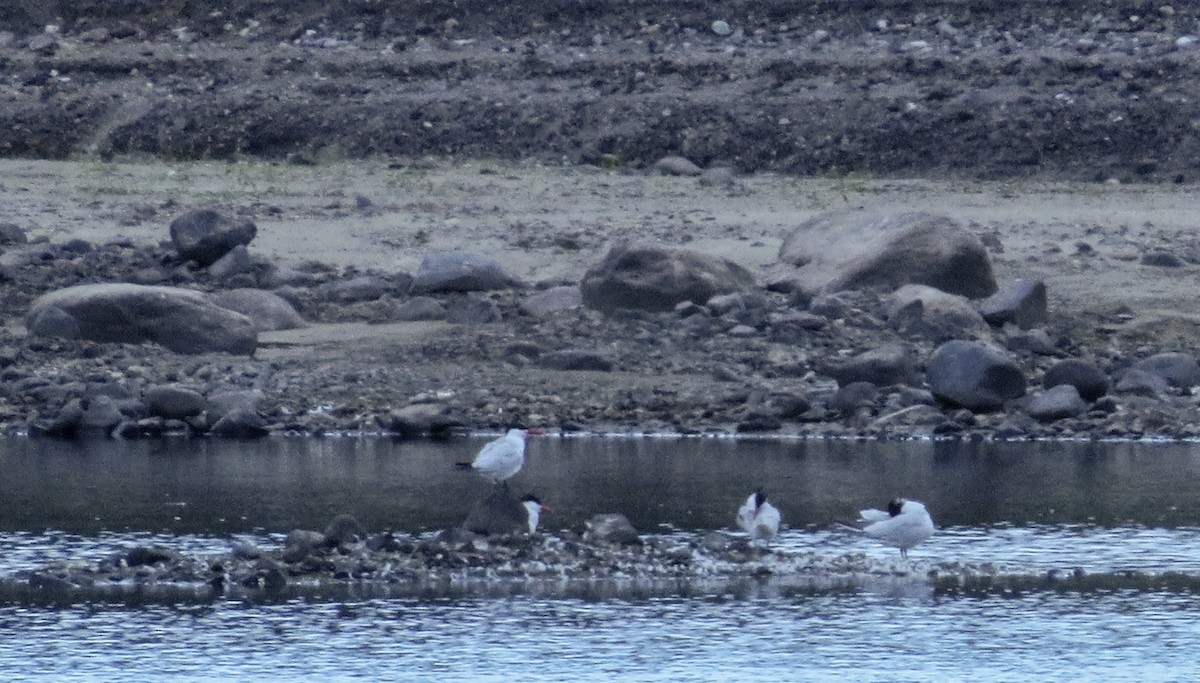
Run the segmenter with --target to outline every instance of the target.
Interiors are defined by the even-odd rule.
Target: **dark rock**
[[[269,435],[269,431],[263,418],[256,411],[239,408],[226,413],[213,423],[208,432],[211,435],[224,438],[245,439],[259,438]]]
[[[936,349],[927,363],[926,380],[934,396],[941,402],[979,412],[1001,409],[1005,401],[1023,396],[1026,389],[1026,380],[1019,366],[1002,351],[982,342],[956,340],[947,342]]]
[[[581,284],[583,303],[590,308],[608,312],[625,309],[661,312],[672,311],[678,303],[685,301],[704,304],[715,295],[756,289],[753,276],[744,268],[729,260],[685,250],[672,250],[654,246],[621,245],[611,249],[604,259],[586,272]]]
[[[1165,394],[1171,393],[1171,386],[1167,380],[1158,374],[1133,367],[1123,373],[1113,388],[1114,392],[1120,394],[1128,394],[1147,397],[1158,397]]]
[[[35,337],[71,339],[80,339],[82,335],[81,327],[79,321],[73,316],[57,306],[47,305],[32,310],[27,317],[26,322],[27,333]]]
[[[828,293],[814,296],[807,305],[808,313],[820,316],[829,319],[841,319],[850,313],[852,306],[843,295],[839,295],[835,293]]]
[[[1043,387],[1050,388],[1059,385],[1066,384],[1075,387],[1083,400],[1093,402],[1108,392],[1110,385],[1109,377],[1099,367],[1092,363],[1077,359],[1068,359],[1057,363],[1046,371],[1043,378]]]
[[[776,407],[780,418],[788,420],[795,419],[807,412],[812,406],[808,398],[802,394],[786,394],[773,397],[772,402]]]
[[[1005,338],[1005,346],[1012,351],[1026,351],[1040,355],[1053,355],[1059,351],[1044,329],[1033,329],[1020,331]]]
[[[1143,255],[1140,261],[1142,265],[1167,268],[1179,268],[1184,265],[1184,261],[1176,255],[1170,252],[1158,250],[1150,252]]]
[[[1083,400],[1076,388],[1069,384],[1060,384],[1047,390],[1033,394],[1029,399],[1026,410],[1031,417],[1044,422],[1082,415],[1088,408],[1087,402]]]
[[[447,307],[446,314],[446,320],[452,324],[470,325],[493,324],[501,322],[503,316],[497,304],[491,300],[483,299],[465,298],[452,301]]]
[[[289,532],[285,540],[285,547],[280,557],[283,562],[290,564],[302,562],[317,549],[326,545],[326,539],[324,534],[316,531],[296,529]]]
[[[995,326],[1001,326],[1007,323],[1013,323],[1024,329],[1029,329],[1044,323],[1048,318],[1047,290],[1043,280],[1024,280],[1018,279],[1004,285],[997,292],[980,303],[979,312],[988,323]]]
[[[609,372],[613,370],[612,362],[598,353],[592,351],[568,349],[541,354],[537,361],[541,367],[557,370],[568,371],[592,371]]]
[[[550,288],[527,297],[520,305],[520,310],[527,315],[542,317],[565,311],[576,309],[582,306],[582,294],[579,286],[559,286]]]
[[[834,379],[842,386],[857,382],[869,382],[878,386],[885,386],[897,384],[911,384],[915,381],[916,373],[915,359],[911,348],[902,344],[885,344],[847,359],[832,361],[821,370],[822,373]]]
[[[756,433],[777,431],[781,428],[783,423],[777,410],[767,406],[755,406],[736,424],[737,433]]]
[[[905,335],[920,337],[936,341],[973,336],[987,332],[987,323],[966,298],[927,286],[910,284],[902,287],[893,294],[889,304],[888,319],[892,326]]]
[[[445,320],[448,312],[441,302],[436,299],[425,296],[416,296],[403,302],[397,307],[393,316],[395,320],[407,322]]]
[[[441,403],[416,403],[390,410],[382,422],[385,429],[402,437],[413,437],[442,434],[463,425],[460,421],[452,417],[449,406]]]
[[[1133,368],[1160,376],[1172,387],[1185,390],[1195,386],[1200,386],[1200,365],[1193,354],[1178,352],[1168,352],[1153,355],[1134,364]]]
[[[208,272],[216,281],[224,281],[238,274],[253,272],[257,266],[256,262],[250,255],[246,245],[238,244],[206,268]]]
[[[170,225],[170,233],[173,244],[182,259],[193,261],[202,267],[210,266],[236,246],[249,244],[256,236],[257,230],[255,224],[247,219],[234,217],[211,209],[198,209],[186,213],[176,218]]]
[[[346,514],[339,514],[327,526],[324,532],[325,544],[336,547],[353,544],[364,540],[368,537],[365,529],[353,516]]]
[[[306,326],[306,322],[289,302],[275,293],[259,289],[233,289],[212,294],[212,301],[220,306],[244,315],[251,320],[257,331],[270,331],[294,329]]]
[[[462,525],[464,529],[483,536],[506,535],[528,532],[528,516],[525,507],[509,491],[507,487],[494,487],[493,491],[485,498],[475,505]]]
[[[873,406],[879,396],[879,387],[871,382],[863,381],[856,381],[841,387],[828,398],[827,403],[829,409],[845,415],[852,415],[861,407]]]
[[[144,546],[138,546],[128,550],[124,558],[127,565],[133,567],[174,562],[179,558],[179,554],[174,551],[163,548]]]
[[[28,240],[25,230],[15,223],[3,222],[0,225],[0,246],[19,245],[26,244]]]
[[[237,354],[252,354],[257,345],[257,332],[248,318],[215,304],[202,293],[187,289],[119,283],[71,286],[43,295],[32,303],[26,322],[31,331],[41,330],[36,321],[51,307],[61,309],[78,323],[81,338],[102,342],[133,343],[153,342],[179,353],[227,352]]]
[[[951,293],[974,298],[989,296],[996,291],[996,283],[987,250],[976,236],[948,217],[925,213],[885,214],[847,210],[823,213],[804,222],[784,238],[779,254],[779,261],[799,267],[796,286],[808,292],[871,288],[894,289],[906,284],[923,284]]]
[[[619,513],[606,513],[593,516],[585,525],[584,539],[590,542],[599,542],[623,545],[638,544],[642,542],[635,529],[626,516]]]
[[[520,282],[506,271],[499,262],[491,258],[464,251],[436,251],[428,254],[424,257],[410,288],[410,293],[464,292],[506,289],[520,286]]]

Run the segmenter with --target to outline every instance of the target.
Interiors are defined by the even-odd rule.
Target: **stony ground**
[[[11,3],[0,11],[0,154],[10,157],[0,187],[6,215],[34,243],[3,246],[0,420],[9,434],[51,417],[68,399],[98,390],[135,397],[150,383],[178,383],[204,390],[261,389],[270,427],[302,431],[387,429],[394,409],[433,399],[466,427],[495,428],[515,418],[563,429],[752,432],[782,417],[777,432],[888,436],[942,432],[1050,436],[1193,436],[1199,431],[1193,397],[1126,398],[1113,410],[1046,425],[1008,414],[972,416],[946,410],[911,423],[888,417],[914,397],[887,392],[862,410],[830,407],[833,386],[819,371],[826,361],[897,340],[877,295],[848,294],[843,310],[797,322],[785,297],[772,295],[753,319],[605,316],[584,309],[542,320],[520,314],[519,303],[536,287],[575,281],[619,239],[641,239],[729,256],[765,277],[784,231],[817,211],[844,206],[937,210],[965,223],[988,243],[1000,278],[1043,277],[1050,286],[1052,354],[1020,356],[1032,385],[1057,357],[1088,357],[1113,374],[1155,351],[1194,350],[1200,317],[1190,286],[1200,254],[1192,225],[1198,155],[1187,101],[1196,98],[1196,10],[1190,6],[959,1],[900,5],[863,2],[686,3],[555,2],[497,7],[479,3],[259,2],[229,12],[206,3],[119,2]],[[71,283],[120,280],[215,289],[232,286],[177,262],[162,242],[172,217],[209,204],[248,216],[261,228],[251,250],[266,260],[306,270],[314,287],[367,274],[392,282],[434,248],[471,248],[497,257],[530,287],[488,295],[504,315],[499,324],[400,323],[393,319],[402,291],[362,300],[313,295],[297,301],[311,328],[265,335],[255,357],[179,357],[155,348],[26,339],[21,320],[34,296]],[[648,167],[666,154],[683,154],[704,167],[730,166],[737,182],[713,187],[698,179],[654,176]],[[613,361],[612,372],[560,372],[537,365],[536,354],[566,348],[592,349]],[[1162,252],[1174,257],[1169,268],[1144,258]],[[927,357],[931,340],[905,340]]]

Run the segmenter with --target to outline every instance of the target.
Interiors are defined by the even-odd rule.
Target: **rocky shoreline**
[[[694,236],[640,242],[639,228],[618,228],[602,242],[549,228],[525,234],[493,257],[469,248],[471,228],[450,231],[422,249],[414,272],[275,258],[258,253],[255,221],[231,208],[176,208],[167,227],[150,220],[133,227],[160,239],[50,240],[11,223],[0,260],[7,325],[0,332],[0,429],[5,435],[139,437],[178,434],[243,437],[277,434],[373,434],[412,437],[498,429],[515,420],[563,433],[642,433],[763,437],[1191,439],[1200,436],[1194,315],[1181,277],[1194,268],[1186,245],[1140,249],[1121,226],[1098,226],[1068,254],[1046,250],[1039,226],[963,223],[943,215],[858,209],[810,212],[811,218],[755,243],[739,231],[703,251],[689,246]],[[606,177],[672,192],[705,190],[694,178],[620,173]],[[223,218],[199,230],[218,246],[198,257],[176,227],[196,215]],[[563,263],[553,276],[533,280],[508,265],[532,259]],[[751,268],[725,256],[749,242],[756,251]],[[288,227],[268,206],[262,218],[275,231]],[[370,254],[374,237],[349,247]],[[738,181],[745,190],[761,181],[748,177]],[[1107,282],[1140,284],[1125,291]]]
[[[241,541],[222,555],[187,555],[163,546],[133,546],[97,560],[79,558],[0,576],[0,603],[46,605],[114,603],[133,604],[208,604],[224,602],[275,603],[296,599],[333,601],[396,597],[417,597],[541,595],[601,599],[683,595],[734,596],[817,594],[862,590],[943,595],[1016,595],[1033,592],[1085,592],[1128,589],[1194,592],[1200,589],[1200,578],[1185,574],[1133,572],[1091,573],[1070,566],[1036,573],[1014,566],[874,558],[858,553],[832,554],[761,547],[720,531],[662,536],[607,536],[593,523],[581,534],[566,531],[484,537],[459,529],[418,537],[389,533],[366,534],[351,517],[335,519],[325,532],[293,530],[281,548],[261,548]]]

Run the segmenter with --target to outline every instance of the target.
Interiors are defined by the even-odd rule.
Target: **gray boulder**
[[[450,302],[446,308],[446,320],[452,324],[474,325],[499,323],[503,318],[501,310],[495,302],[487,299],[461,298]]]
[[[26,319],[26,328],[29,334],[35,337],[70,339],[79,339],[82,335],[80,323],[76,318],[59,307],[52,305],[47,305],[32,309]]]
[[[664,175],[681,176],[700,176],[704,171],[692,161],[682,156],[668,156],[660,159],[653,165],[654,170]]]
[[[933,395],[942,403],[965,408],[975,412],[985,412],[1001,408],[1007,400],[1018,398],[1025,394],[1026,380],[1019,366],[1002,351],[990,345],[976,341],[954,340],[945,343],[936,349],[927,363],[926,380]]]
[[[396,307],[393,318],[399,321],[422,321],[445,320],[447,316],[447,310],[441,302],[431,297],[423,296],[417,296],[405,301]]]
[[[330,281],[313,288],[313,293],[319,300],[341,303],[351,303],[377,300],[388,294],[393,293],[396,289],[391,282],[381,277],[372,275],[363,275],[342,279]]]
[[[154,385],[146,389],[143,396],[143,401],[150,415],[170,419],[184,419],[197,416],[204,412],[208,405],[207,401],[200,392],[188,388],[169,385]]]
[[[210,266],[236,246],[249,244],[257,234],[257,229],[254,223],[247,219],[234,217],[212,209],[198,209],[183,214],[173,220],[169,228],[171,239],[180,257],[185,260],[193,261],[202,267]]]
[[[1161,377],[1172,387],[1186,390],[1196,386],[1200,386],[1200,365],[1193,354],[1178,352],[1168,352],[1153,355],[1136,363],[1132,367]]]
[[[915,378],[916,372],[915,360],[912,349],[902,344],[887,344],[866,351],[848,359],[836,360],[831,362],[822,369],[823,374],[833,378],[843,387],[856,382],[869,382],[877,386],[886,386],[898,384],[911,384]]]
[[[461,422],[452,416],[450,406],[443,403],[415,403],[390,410],[386,416],[380,419],[381,426],[401,437],[414,437],[445,433],[454,428],[461,426]]]
[[[227,438],[242,439],[261,438],[270,434],[263,417],[256,411],[243,408],[238,408],[229,411],[224,414],[209,428],[208,433],[213,436]]]
[[[635,528],[625,515],[618,513],[595,514],[585,525],[584,539],[590,542],[600,542],[624,545],[640,544],[641,540]]]
[[[550,288],[527,297],[520,305],[520,310],[525,314],[537,317],[543,317],[557,313],[582,307],[582,294],[579,286],[559,286]]]
[[[1083,400],[1090,402],[1094,401],[1107,393],[1110,387],[1110,379],[1099,367],[1092,363],[1077,359],[1068,359],[1057,363],[1046,371],[1043,377],[1043,387],[1050,388],[1060,385],[1071,385],[1076,389]]]
[[[974,306],[964,297],[924,285],[907,284],[894,292],[888,305],[888,318],[893,327],[903,334],[937,341],[947,339],[968,337],[988,333],[988,326]]]
[[[868,288],[894,289],[906,284],[923,284],[948,292],[974,298],[990,296],[997,289],[989,254],[979,238],[948,217],[921,212],[893,214],[843,210],[819,214],[798,226],[784,238],[779,254],[780,261],[800,268],[790,279],[793,287],[809,293]]]
[[[687,301],[702,305],[715,295],[757,289],[750,271],[729,260],[688,250],[675,250],[653,246],[621,245],[611,249],[604,259],[586,272],[581,283],[582,300],[587,307],[608,312],[625,309],[665,312],[674,310],[676,304]]]
[[[214,293],[211,298],[217,305],[242,314],[249,318],[258,332],[293,329],[307,326],[306,322],[289,302],[277,294],[265,290],[249,288],[241,288]]]
[[[995,293],[980,303],[979,312],[990,325],[1000,326],[1010,322],[1024,329],[1030,329],[1045,322],[1048,318],[1047,290],[1043,281],[1018,279],[1004,285]]]
[[[1060,384],[1049,389],[1034,394],[1030,398],[1025,411],[1032,417],[1040,421],[1047,422],[1081,415],[1087,411],[1088,405],[1075,387],[1069,384]]]
[[[1136,368],[1131,368],[1123,373],[1113,388],[1114,393],[1125,394],[1154,398],[1171,392],[1171,385],[1160,375]]]
[[[101,342],[134,344],[152,342],[178,353],[227,352],[237,354],[252,354],[257,345],[257,332],[248,317],[213,303],[207,295],[193,290],[171,287],[138,285],[127,283],[111,283],[73,286],[45,294],[34,301],[27,317],[27,327],[34,336],[46,332],[39,319],[51,307],[61,309],[78,323],[80,338]]]
[[[473,533],[486,536],[528,533],[528,516],[525,508],[509,491],[506,487],[494,487],[492,493],[474,506],[463,523],[462,528]]]
[[[1025,351],[1033,354],[1050,356],[1058,352],[1058,349],[1045,330],[1040,328],[1027,330],[1023,330],[1009,323],[1010,334],[1004,338],[1005,347],[1012,351],[1018,352]]]
[[[499,262],[492,258],[464,251],[433,251],[425,256],[411,285],[410,292],[414,294],[428,293],[485,291],[512,288],[521,284],[516,278],[508,273]]]

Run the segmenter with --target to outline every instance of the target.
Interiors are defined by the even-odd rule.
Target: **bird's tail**
[[[834,520],[833,524],[846,530],[852,531],[858,533],[864,533],[863,528],[854,525],[849,523],[838,520]]]
[[[459,470],[468,470],[472,469],[472,463],[466,462],[455,462],[455,468]]]

